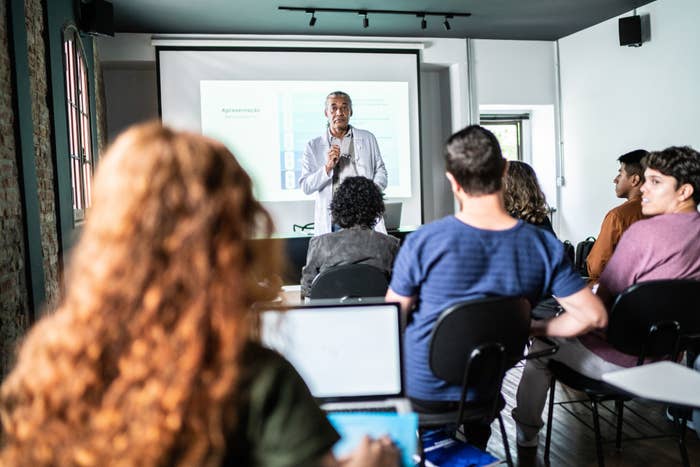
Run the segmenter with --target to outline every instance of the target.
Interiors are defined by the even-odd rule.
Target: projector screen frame
[[[243,46],[227,45],[223,46],[161,45],[155,45],[157,100],[159,118],[162,122],[161,74],[160,53],[164,51],[222,51],[245,52],[275,52],[334,53],[411,55],[415,56],[416,94],[416,103],[417,125],[416,148],[411,151],[416,153],[418,158],[417,165],[418,174],[419,212],[420,226],[425,223],[425,190],[423,178],[423,172],[424,166],[422,146],[421,97],[421,76],[420,67],[421,47],[416,43],[416,47],[400,48],[375,47],[369,48],[362,47],[296,46],[287,47],[281,46],[253,46],[249,45]],[[402,200],[402,198],[389,198],[385,201]]]

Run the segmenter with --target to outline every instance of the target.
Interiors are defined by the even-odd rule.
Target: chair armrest
[[[559,349],[559,345],[555,343],[549,339],[545,337],[538,337],[539,341],[540,340],[551,347],[535,352],[529,352],[525,357],[524,355],[523,360],[529,360],[553,355],[557,353]]]

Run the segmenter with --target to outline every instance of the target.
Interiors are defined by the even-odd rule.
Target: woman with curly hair
[[[382,194],[379,188],[372,180],[359,176],[346,178],[337,189],[330,206],[332,222],[339,226],[342,230],[313,237],[309,243],[306,265],[302,268],[301,294],[304,298],[309,296],[312,282],[316,276],[327,268],[347,264],[367,264],[381,269],[389,276],[399,245],[398,238],[371,230],[385,211]]]
[[[2,423],[0,465],[25,466],[69,465],[86,466],[123,465],[159,466],[280,465],[336,465],[330,449],[338,438],[297,373],[282,357],[254,342],[257,320],[250,307],[255,301],[270,300],[272,287],[264,287],[280,268],[279,255],[271,242],[250,240],[255,236],[268,237],[273,228],[269,215],[253,197],[250,178],[223,144],[198,135],[174,131],[155,123],[135,127],[118,138],[101,162],[96,178],[92,206],[66,277],[67,293],[56,310],[35,324],[20,349],[17,364],[0,389],[0,412]],[[387,440],[365,441],[349,462],[375,462],[383,456],[396,459],[395,449]]]
[[[541,189],[536,175],[531,166],[523,162],[515,161],[509,161],[504,180],[504,201],[506,210],[512,216],[537,226],[554,234],[553,228],[548,216],[549,209],[544,194]]]

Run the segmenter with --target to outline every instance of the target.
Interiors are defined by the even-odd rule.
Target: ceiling
[[[436,37],[535,40],[555,40],[634,9],[653,0],[385,0],[381,1],[359,0],[113,0],[115,32],[161,33],[315,35],[414,37]],[[277,6],[320,8],[380,9],[409,11],[471,13],[471,17],[450,19],[451,31],[443,28],[444,17],[427,16],[427,29],[421,30],[420,19],[412,15],[369,14],[369,27],[363,28],[362,17],[354,13],[316,12],[317,21],[314,27],[309,26],[310,15],[301,11],[280,11]]]

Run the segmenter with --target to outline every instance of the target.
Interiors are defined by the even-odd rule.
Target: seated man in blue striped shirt
[[[406,238],[395,262],[393,276],[385,299],[400,302],[402,311],[408,315],[404,346],[407,394],[418,412],[439,412],[456,410],[461,387],[451,385],[435,377],[430,370],[428,358],[431,332],[441,312],[451,306],[464,301],[492,296],[510,296],[525,297],[533,306],[545,296],[554,295],[567,312],[549,320],[533,321],[531,331],[532,335],[573,336],[607,325],[607,315],[601,302],[587,287],[565,256],[561,243],[550,233],[510,216],[505,210],[502,193],[502,181],[507,162],[494,135],[483,127],[472,125],[451,136],[446,147],[446,175],[460,208],[458,213],[428,224]],[[488,439],[490,420],[484,420],[482,425],[466,428],[471,443],[484,448]]]

